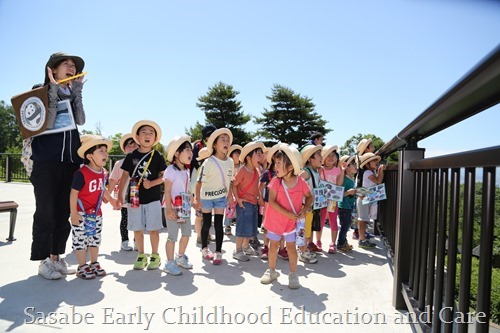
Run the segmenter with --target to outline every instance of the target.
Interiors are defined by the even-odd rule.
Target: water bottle
[[[306,245],[305,236],[305,218],[301,218],[296,221],[296,245],[298,246],[302,246]]]
[[[140,204],[139,199],[139,183],[138,185],[139,179],[137,178],[131,178],[130,181],[130,199],[129,203],[131,208],[138,208]]]
[[[177,222],[180,223],[184,223],[187,221],[183,218],[182,217],[182,196],[179,195],[175,197],[172,204],[173,208],[176,212],[178,217]]]

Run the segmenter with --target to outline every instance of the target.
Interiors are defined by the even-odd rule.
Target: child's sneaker
[[[250,258],[242,251],[244,250],[234,250],[233,253],[233,258],[240,261],[245,261],[245,262],[250,260]]]
[[[278,257],[284,260],[288,260],[289,258],[286,248],[280,248],[278,252]]]
[[[303,262],[306,263],[310,264],[314,264],[318,262],[318,260],[312,256],[310,252],[306,252],[304,253],[299,253],[298,259]]]
[[[161,263],[161,259],[159,255],[157,254],[151,254],[150,259],[150,261],[147,267],[147,270],[154,270],[158,269]]]
[[[291,289],[296,289],[300,288],[300,285],[298,276],[296,272],[290,272],[289,275],[289,282],[288,287]]]
[[[216,252],[214,256],[214,258],[212,262],[214,265],[218,265],[222,264],[222,253],[220,252]]]
[[[267,269],[266,271],[261,278],[260,282],[263,284],[269,284],[276,280],[281,275],[275,270]]]
[[[133,268],[135,270],[140,270],[144,269],[147,265],[147,257],[145,254],[141,253],[142,254],[138,254],[136,261]]]
[[[163,271],[167,273],[168,274],[175,276],[181,275],[183,273],[176,263],[176,261],[170,261],[166,263],[163,269]]]
[[[269,248],[266,246],[262,249],[261,256],[260,255],[261,259],[266,260],[268,259],[268,256]]]
[[[252,238],[249,242],[249,244],[253,249],[258,250],[262,245],[262,244],[257,237]]]
[[[41,261],[39,266],[38,273],[40,275],[46,279],[53,280],[54,280],[62,278],[62,274],[58,271],[57,271],[52,263],[52,260],[49,258],[44,259],[46,260]]]
[[[206,247],[201,250],[203,259],[208,260],[213,260],[214,258],[214,256],[212,252]]]
[[[307,246],[308,250],[311,252],[322,252],[322,250],[316,246],[316,244],[312,242],[310,242]]]
[[[248,256],[257,256],[258,254],[258,252],[251,246],[250,246],[246,248],[243,248],[243,252]]]
[[[354,230],[352,235],[352,239],[359,240],[359,233],[357,229],[355,230]]]
[[[193,266],[189,261],[188,257],[185,254],[180,256],[178,255],[175,261],[177,265],[185,269],[192,269],[193,267]]]
[[[86,265],[79,266],[78,269],[77,276],[85,280],[87,280],[94,279],[96,275],[94,273],[87,263]]]
[[[359,247],[364,248],[372,248],[376,247],[376,244],[370,242],[370,241],[366,239],[364,240],[360,240],[358,244]]]
[[[231,226],[226,226],[225,229],[225,235],[230,236],[232,235],[231,228]]]
[[[339,250],[342,252],[347,253],[352,251],[352,246],[350,245],[346,242],[344,245],[338,247],[338,251]]]
[[[59,272],[64,275],[74,274],[76,273],[76,269],[72,268],[71,269],[63,258],[60,258],[60,259],[56,261],[52,261],[52,264],[55,270]]]
[[[329,247],[328,253],[333,254],[337,253],[337,248],[336,244],[332,242]]]
[[[126,251],[132,251],[133,249],[133,247],[129,245],[129,241],[128,240],[121,242],[121,250]]]
[[[99,262],[95,262],[90,264],[90,267],[95,276],[101,277],[106,275],[106,271],[101,267]]]

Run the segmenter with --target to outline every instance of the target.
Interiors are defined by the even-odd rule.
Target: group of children
[[[163,270],[170,275],[182,275],[182,269],[193,268],[185,252],[191,235],[191,206],[196,212],[195,227],[201,246],[202,257],[216,265],[222,264],[222,247],[224,235],[232,235],[231,224],[236,219],[234,259],[245,262],[258,255],[256,248],[260,243],[257,237],[259,226],[264,230],[264,246],[260,258],[268,260],[268,267],[260,281],[266,285],[277,279],[276,263],[278,256],[289,261],[289,289],[300,288],[297,272],[297,261],[312,264],[317,263],[316,253],[322,251],[321,239],[323,226],[329,222],[331,233],[331,242],[328,248],[328,253],[347,252],[353,250],[345,238],[355,211],[359,213],[357,222],[360,247],[374,247],[373,243],[366,239],[366,224],[371,219],[376,219],[376,204],[363,204],[363,197],[356,198],[356,186],[368,187],[382,182],[385,166],[376,166],[381,158],[373,154],[373,144],[367,139],[360,142],[357,156],[339,156],[337,146],[322,146],[322,134],[313,135],[311,142],[299,150],[289,144],[279,143],[268,149],[262,142],[251,142],[242,147],[232,144],[233,136],[230,130],[207,125],[202,129],[203,141],[192,143],[189,136],[175,136],[168,145],[166,158],[153,147],[161,141],[162,133],[158,123],[143,119],[134,125],[131,133],[121,136],[120,147],[127,157],[117,162],[109,178],[105,168],[112,142],[98,135],[85,135],[66,146],[66,135],[73,141],[80,137],[76,130],[47,135],[32,140],[33,172],[31,176],[37,204],[33,228],[32,260],[42,260],[38,273],[48,279],[59,279],[64,274],[75,273],[60,256],[64,251],[64,243],[69,231],[63,217],[54,222],[54,218],[42,218],[42,201],[49,206],[68,200],[68,196],[55,200],[47,194],[45,182],[51,183],[63,171],[67,182],[71,181],[69,203],[72,244],[78,263],[76,275],[84,280],[106,275],[98,260],[98,256],[103,222],[101,204],[108,202],[121,213],[120,229],[122,250],[129,251],[136,249],[138,253],[133,270],[154,270],[160,268],[159,233],[165,226],[168,234],[165,250],[167,260]],[[85,118],[81,98],[84,61],[79,57],[55,52],[47,62],[45,85],[49,85],[49,116],[55,118],[54,108],[58,101],[69,98],[77,124],[84,124]],[[313,210],[313,190],[319,187],[322,180],[345,188],[341,202],[329,201],[326,208]],[[42,155],[40,144],[44,140],[56,145],[54,151],[61,145],[63,160],[58,160],[58,165],[67,169],[56,171],[50,161],[38,158]],[[51,236],[42,234],[40,226],[49,223],[56,225],[42,230],[59,230]],[[214,240],[210,234],[212,223],[215,230],[215,252],[209,250],[209,242]],[[144,234],[149,234],[151,255],[145,253]],[[128,231],[134,232],[134,242],[129,243]],[[43,175],[52,170],[50,179]],[[78,158],[73,157],[76,146]],[[59,157],[54,153],[54,162]]]

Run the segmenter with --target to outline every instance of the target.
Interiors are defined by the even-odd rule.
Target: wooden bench
[[[17,211],[18,205],[16,202],[12,201],[0,201],[0,213],[5,212],[10,212],[10,220],[9,233],[9,237],[6,239],[9,241],[15,241],[14,234],[15,227],[17,215]]]

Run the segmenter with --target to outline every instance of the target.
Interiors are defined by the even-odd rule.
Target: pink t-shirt
[[[268,205],[263,224],[266,230],[267,230],[278,235],[286,235],[295,232],[296,225],[296,221],[289,218],[281,214]],[[306,181],[302,177],[297,177],[297,182],[295,186],[287,189],[287,190],[296,213],[300,211],[302,206],[304,195],[310,192],[310,188]],[[273,178],[268,186],[268,190],[276,192],[276,202],[281,206],[287,210],[293,212],[292,208],[287,197],[281,178]]]
[[[338,185],[337,183],[337,179],[341,172],[340,168],[336,167],[332,167],[334,168],[327,170],[329,169],[322,168],[320,174],[322,178],[323,179],[334,184]]]

